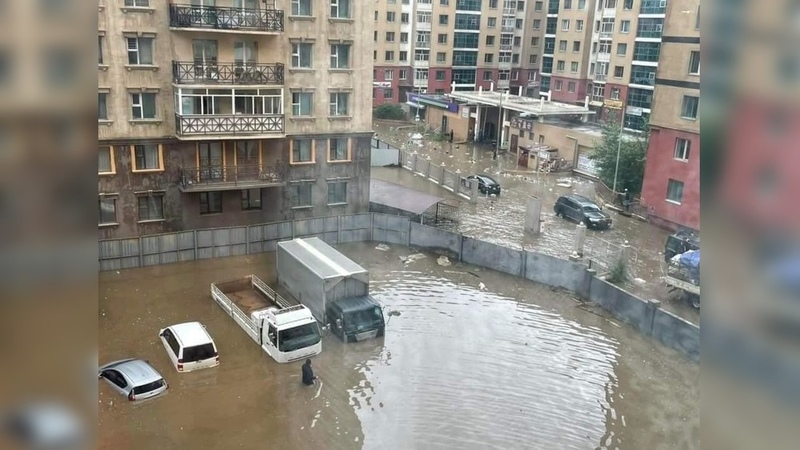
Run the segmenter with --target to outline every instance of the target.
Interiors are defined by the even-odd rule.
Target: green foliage
[[[602,124],[602,138],[595,142],[595,146],[589,158],[593,160],[599,171],[599,179],[610,188],[613,188],[617,159],[617,153],[619,148],[619,166],[616,187],[617,192],[622,192],[627,188],[633,195],[641,192],[649,134],[649,127],[645,124],[645,131],[638,135],[623,138],[619,147],[621,131],[620,118],[612,114],[610,118]]]
[[[406,120],[406,114],[402,107],[397,104],[391,104],[387,103],[379,106],[373,110],[373,117],[377,119],[392,120]]]
[[[615,262],[610,268],[610,272],[607,278],[608,281],[614,284],[623,284],[629,280],[626,264],[623,258],[618,258]]]

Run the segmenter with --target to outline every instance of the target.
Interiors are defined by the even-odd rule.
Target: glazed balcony
[[[275,9],[254,9],[231,7],[177,4],[171,4],[169,9],[170,19],[170,28],[176,30],[212,31],[232,33],[256,33],[260,34],[269,33],[277,34],[284,32],[284,11]]]
[[[179,188],[182,192],[202,192],[280,186],[285,185],[285,165],[275,165],[253,164],[251,165],[212,165],[197,167],[179,167],[179,178],[178,182]]]
[[[176,114],[176,134],[178,138],[186,140],[219,137],[258,137],[262,138],[283,137],[284,133],[285,118],[283,114],[235,114],[231,115],[215,114],[204,115],[200,114],[184,115]]]
[[[259,63],[217,63],[182,61],[173,61],[173,80],[174,84],[231,85],[284,85],[284,65],[280,63],[263,64]]]

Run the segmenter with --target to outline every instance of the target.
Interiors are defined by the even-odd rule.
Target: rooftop
[[[488,91],[481,90],[477,91],[454,91],[446,96],[456,100],[474,104],[478,104],[488,106],[500,106],[502,102],[502,108],[530,114],[537,116],[568,115],[588,115],[596,113],[587,107],[539,99],[495,91]]]
[[[363,268],[342,254],[318,237],[296,239],[288,241],[279,242],[278,261],[279,267],[282,252],[290,255],[304,265],[322,279],[326,280],[354,276],[368,283],[368,271]]]
[[[370,202],[383,205],[400,210],[410,212],[414,214],[422,214],[430,207],[446,199],[445,198],[414,190],[397,184],[384,181],[372,178],[370,181]]]

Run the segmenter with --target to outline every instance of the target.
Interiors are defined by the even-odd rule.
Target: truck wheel
[[[699,309],[700,307],[700,299],[699,295],[694,294],[690,294],[689,299],[691,304],[694,308]]]

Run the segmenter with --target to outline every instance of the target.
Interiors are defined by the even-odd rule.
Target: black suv
[[[561,196],[554,205],[554,210],[557,216],[561,216],[579,222],[583,222],[589,228],[603,229],[611,227],[612,221],[611,217],[600,208],[596,203],[583,196],[575,194]]]
[[[489,195],[493,194],[499,197],[501,190],[499,183],[492,178],[486,175],[469,175],[464,179],[464,183],[467,187],[469,185],[466,180],[478,180],[478,189],[481,194]]]

